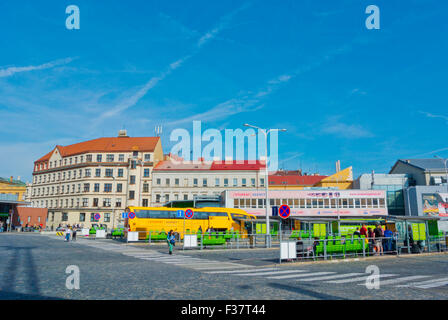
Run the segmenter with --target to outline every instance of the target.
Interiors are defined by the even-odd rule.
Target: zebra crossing
[[[366,286],[366,281],[372,275],[358,272],[340,273],[332,271],[316,271],[312,272],[304,269],[288,269],[277,267],[258,267],[250,265],[230,262],[212,260],[194,257],[182,254],[171,255],[154,250],[142,249],[137,247],[107,242],[79,239],[77,242],[91,247],[122,254],[126,256],[152,262],[163,263],[191,269],[211,275],[227,275],[231,276],[252,278],[261,277],[270,280],[276,280],[300,283],[326,283],[338,285],[355,284],[355,285]],[[383,273],[379,275],[380,279],[380,286],[392,286],[398,288],[410,288],[427,289],[440,288],[448,286],[448,277],[445,275],[423,275],[401,276],[398,274]]]
[[[196,270],[198,271],[207,270],[240,269],[249,267],[251,266],[247,265],[236,263],[211,260],[193,257],[181,254],[170,255],[167,253],[162,253],[158,251],[126,246],[121,244],[108,243],[99,241],[92,241],[84,239],[80,239],[78,242],[88,246],[118,253],[131,257],[143,260],[169,264]]]
[[[357,284],[361,286],[366,286],[366,281],[372,275],[364,273],[339,273],[332,271],[325,271],[313,272],[303,269],[292,269],[286,270],[278,268],[254,268],[243,270],[234,270],[204,271],[208,274],[251,277],[261,277],[272,280],[286,280],[289,282],[297,282],[314,283],[319,282],[335,284]],[[425,289],[441,287],[448,285],[448,277],[441,278],[437,275],[424,275],[402,276],[398,274],[389,274],[385,273],[379,275],[380,282],[380,286],[393,286],[399,288],[416,288]]]

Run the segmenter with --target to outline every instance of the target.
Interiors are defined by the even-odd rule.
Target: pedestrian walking
[[[71,231],[69,227],[66,228],[65,241],[67,242],[71,241],[70,240]]]
[[[173,249],[173,248],[175,245],[175,238],[173,230],[170,230],[167,236],[167,242],[169,246],[169,254],[172,255]]]

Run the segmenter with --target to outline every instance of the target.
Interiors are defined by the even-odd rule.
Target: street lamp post
[[[272,131],[281,131],[283,132],[287,130],[285,129],[268,129],[268,130],[260,128],[256,126],[250,125],[246,123],[244,126],[253,128],[258,129],[258,131],[263,133],[265,140],[264,138],[265,144],[265,199],[265,204],[266,226],[266,245],[269,249],[271,247],[270,234],[269,208],[269,198],[268,191],[269,185],[268,162],[268,155],[267,144],[268,134]]]
[[[447,191],[448,193],[448,175],[447,164],[448,158],[446,159],[440,157],[436,155],[434,157],[438,158],[439,159],[444,162],[446,177]]]

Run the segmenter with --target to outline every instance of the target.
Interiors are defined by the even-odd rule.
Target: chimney
[[[128,137],[127,135],[127,131],[124,129],[123,129],[119,131],[118,136],[119,137]]]

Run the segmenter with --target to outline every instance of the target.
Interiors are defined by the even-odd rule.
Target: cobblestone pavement
[[[0,235],[0,256],[2,268],[0,272],[0,299],[212,299],[245,299],[289,300],[300,299],[417,299],[448,299],[448,255],[444,254],[377,258],[321,263],[288,263],[278,264],[278,249],[260,249],[183,251],[177,248],[172,256],[168,255],[166,245],[128,245],[117,241],[80,239],[76,242],[64,242],[61,237],[32,234],[4,234]],[[66,268],[71,265],[78,266],[80,271],[80,290],[70,290],[66,288]],[[373,264],[379,268],[381,279],[379,289],[367,289],[366,284],[369,275],[365,268]]]

